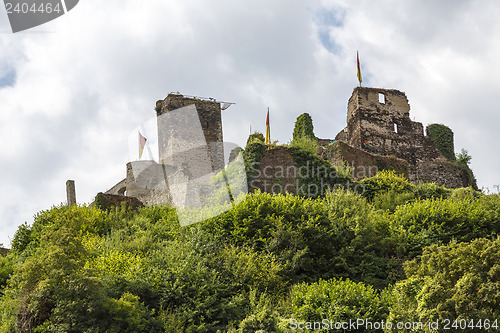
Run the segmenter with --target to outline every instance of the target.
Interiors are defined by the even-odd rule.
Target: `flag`
[[[357,51],[357,74],[358,80],[360,84],[361,87],[362,79],[360,65],[359,57],[359,53]]]
[[[269,144],[270,142],[270,134],[269,117],[269,107],[268,109],[266,123],[266,129],[265,144]]]
[[[143,152],[147,139],[144,136],[143,137],[139,131],[139,160],[142,156]]]

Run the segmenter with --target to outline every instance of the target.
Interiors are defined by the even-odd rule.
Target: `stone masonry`
[[[224,168],[224,156],[221,111],[220,103],[213,100],[205,100],[188,97],[178,94],[169,94],[165,99],[157,102],[157,113],[159,163],[152,161],[134,161],[127,163],[126,178],[107,191],[108,194],[123,195],[135,197],[146,205],[161,204],[170,204],[178,207],[197,206],[199,195],[205,191],[204,185],[209,181],[210,177]]]
[[[411,121],[409,113],[410,107],[406,95],[402,91],[375,88],[356,87],[353,92],[348,102],[347,119],[347,126],[336,136],[336,140],[345,142],[350,146],[377,155],[391,155],[408,162],[408,177],[411,182],[416,183],[423,181],[427,182],[431,181],[452,188],[466,186],[458,168],[448,161],[436,147],[429,137],[425,136],[423,125],[419,122]]]
[[[376,88],[356,87],[348,101],[347,114],[347,126],[336,135],[336,140],[320,140],[320,155],[334,164],[341,160],[355,167],[353,176],[354,180],[375,175],[375,170],[390,169],[406,175],[412,183],[434,182],[452,189],[469,185],[456,164],[447,160],[436,147],[429,137],[425,135],[423,125],[410,119],[410,107],[406,94],[400,91]],[[211,190],[204,186],[209,178],[224,168],[224,156],[221,111],[220,103],[210,99],[206,100],[184,96],[179,94],[169,94],[165,99],[157,102],[158,145],[160,164],[153,161],[134,161],[127,164],[127,177],[105,193],[135,197],[146,205],[161,204],[170,204],[178,207],[197,206],[199,195]],[[293,170],[296,166],[287,149],[273,149],[264,151],[255,184],[250,184],[252,188],[258,188],[266,192],[274,192],[273,187],[281,187],[292,193],[297,181],[296,176],[287,174],[275,179],[272,175],[279,170]]]

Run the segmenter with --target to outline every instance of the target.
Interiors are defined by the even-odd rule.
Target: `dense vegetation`
[[[470,188],[451,190],[432,184],[412,185],[405,179],[390,172],[381,172],[377,176],[361,181],[365,189],[362,195],[339,190],[314,199],[291,195],[251,194],[224,214],[187,227],[180,227],[175,209],[161,206],[141,208],[135,211],[124,206],[103,210],[87,206],[57,207],[38,213],[32,225],[22,225],[15,234],[10,255],[0,258],[0,332],[257,332],[287,332],[294,327],[332,332],[344,331],[306,323],[326,324],[321,320],[336,322],[360,319],[373,322],[390,321],[427,321],[450,319],[488,319],[491,326],[500,316],[500,198],[497,194],[485,195]],[[372,327],[358,327],[358,332],[382,332]]]
[[[308,138],[313,140],[317,139],[314,133],[314,131],[313,122],[311,117],[308,113],[304,113],[299,116],[298,117],[295,123],[293,133],[293,140],[292,142],[298,139],[303,138]]]
[[[453,132],[450,128],[445,125],[441,124],[432,124],[426,127],[427,134],[445,158],[446,158],[450,161],[455,161],[454,141],[454,137]]]

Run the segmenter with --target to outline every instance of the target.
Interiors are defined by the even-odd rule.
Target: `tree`
[[[456,156],[458,162],[461,163],[466,164],[464,165],[469,166],[472,158],[466,149],[462,148],[460,153]]]
[[[317,139],[314,134],[312,118],[311,117],[308,113],[302,113],[297,119],[295,123],[295,125],[293,133],[293,138],[292,142],[304,137],[313,140],[317,140]]]
[[[439,320],[441,323],[438,332],[446,332],[441,325],[447,319],[451,320],[450,327],[455,319],[470,322],[471,318],[477,323],[477,319],[488,320],[492,326],[495,320],[500,320],[500,237],[495,240],[477,239],[469,243],[461,243],[453,242],[446,246],[433,245],[424,249],[421,259],[414,259],[405,265],[407,279],[397,283],[394,289],[394,300],[388,320],[394,322],[400,321],[409,322],[427,322]],[[477,328],[468,326],[460,332],[476,332]],[[432,331],[425,327],[424,332]]]

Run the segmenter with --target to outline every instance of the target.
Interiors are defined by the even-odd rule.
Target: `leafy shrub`
[[[312,139],[306,136],[302,136],[295,139],[291,142],[290,146],[302,149],[312,154],[317,154],[319,149],[319,145],[316,139]]]
[[[263,152],[267,149],[263,142],[258,141],[254,141],[247,145],[243,154],[246,171],[247,175],[248,183],[250,184],[256,172],[259,168]]]
[[[246,147],[256,142],[264,144],[265,140],[264,136],[263,134],[259,132],[255,132],[255,133],[249,135],[249,136],[246,143]]]
[[[311,116],[307,113],[303,113],[296,120],[293,132],[293,138],[292,143],[293,143],[301,138],[308,138],[308,139],[317,141],[317,139],[315,135],[314,136],[313,124]]]
[[[400,194],[404,192],[413,192],[415,188],[415,185],[411,184],[404,176],[400,175],[396,175],[394,171],[382,170],[377,173],[376,176],[368,178],[363,179],[359,182],[364,186],[364,196],[370,201],[372,201],[377,193],[382,193],[387,192],[391,190],[396,192]]]
[[[434,183],[419,183],[415,188],[414,192],[416,198],[421,199],[436,199],[443,198],[445,199],[449,197],[452,191],[448,189],[443,186],[440,186]]]
[[[392,189],[386,192],[381,192],[376,194],[373,199],[373,204],[375,208],[384,210],[394,212],[397,207],[413,200],[414,200],[415,196],[413,193],[409,192],[398,193],[398,192]]]
[[[11,256],[6,256],[0,255],[0,295],[4,294],[3,293],[3,290],[7,284],[7,282],[10,277],[13,273],[14,269],[14,264],[12,260]]]
[[[323,324],[315,327],[315,332],[330,332],[333,327],[327,327],[322,322],[324,318],[329,322],[344,322],[355,321],[361,319],[372,322],[380,322],[385,320],[389,312],[389,302],[390,298],[388,292],[378,292],[371,287],[361,283],[356,283],[349,280],[336,279],[332,279],[327,281],[321,280],[315,283],[308,284],[304,283],[295,285],[290,292],[289,303],[287,310],[287,314],[290,319],[281,320],[280,327],[290,329],[294,327],[293,324],[299,322],[314,322]],[[379,332],[380,330],[365,328],[361,328],[356,331],[363,332]]]
[[[258,297],[258,293],[252,290],[249,295],[251,309],[246,317],[240,322],[238,330],[230,331],[229,332],[247,333],[262,332],[277,332],[278,314],[272,301],[272,299],[269,295],[262,293]]]
[[[402,252],[412,257],[421,253],[423,247],[433,244],[446,244],[453,239],[460,241],[470,241],[476,238],[487,237],[498,234],[500,230],[500,222],[498,218],[498,208],[489,210],[485,206],[489,199],[476,199],[472,196],[466,196],[461,198],[451,199],[428,199],[411,203],[403,206],[399,206],[394,213],[391,224],[393,233],[398,239],[397,241]]]
[[[444,332],[442,325],[444,319],[458,320],[465,319],[468,323],[471,318],[477,323],[478,319],[493,321],[500,318],[500,244],[500,237],[495,240],[477,239],[469,243],[461,243],[453,242],[446,246],[433,245],[424,249],[422,256],[420,260],[415,259],[405,265],[407,279],[397,283],[394,289],[394,300],[388,320],[395,321],[417,321],[424,322],[440,320],[440,332]],[[476,332],[477,328],[466,327],[463,332]]]
[[[320,158],[315,154],[303,149],[295,147],[290,147],[289,151],[293,158],[299,171],[297,174],[299,189],[297,194],[302,196],[315,198],[316,197],[325,195],[328,190],[332,190],[337,188],[352,189],[357,189],[356,184],[349,179],[351,178],[338,172],[337,168],[333,166],[327,161]]]
[[[160,206],[140,208],[137,212],[116,208],[106,212],[85,206],[56,207],[38,214],[33,225],[23,224],[16,233],[14,249],[8,257],[0,257],[0,277],[3,288],[0,298],[0,332],[29,331],[47,332],[58,331],[94,332],[98,331],[203,332],[246,332],[261,331],[286,332],[290,330],[290,319],[326,318],[330,319],[356,317],[379,321],[384,319],[390,302],[394,302],[391,316],[405,320],[435,318],[436,312],[444,318],[445,314],[496,315],[498,282],[496,265],[500,240],[475,242],[476,237],[495,239],[500,231],[500,196],[482,194],[470,188],[447,190],[432,184],[411,185],[403,178],[392,173],[382,174],[368,181],[373,198],[338,189],[315,199],[292,195],[250,194],[225,212],[204,222],[181,228],[175,208]],[[407,258],[422,255],[422,261],[414,261],[406,266],[407,279],[399,283],[391,298],[383,288],[403,279],[402,262]],[[450,243],[449,248],[436,246]]]
[[[260,193],[248,196],[245,200],[226,213],[213,219],[200,227],[219,238],[221,243],[233,243],[239,246],[247,246],[266,253],[273,253],[282,268],[282,273],[289,282],[314,281],[319,278],[346,277],[372,283],[379,288],[388,285],[388,275],[393,273],[394,263],[384,255],[389,252],[383,240],[388,231],[385,218],[373,211],[364,198],[349,191],[338,191],[327,194],[323,199],[307,199],[291,195],[275,195]]]
[[[12,250],[17,253],[21,253],[27,250],[31,251],[38,246],[41,236],[45,231],[54,230],[63,227],[71,229],[78,235],[82,235],[90,232],[93,233],[104,234],[109,232],[113,221],[128,218],[132,213],[125,210],[118,209],[116,214],[110,215],[96,208],[92,208],[74,205],[70,207],[62,205],[45,211],[39,212],[34,218],[34,223],[30,226],[25,223],[17,230],[12,243]]]
[[[427,126],[426,130],[427,134],[445,158],[446,158],[450,161],[455,161],[454,142],[453,135],[453,131],[448,127],[442,124],[432,124]]]

